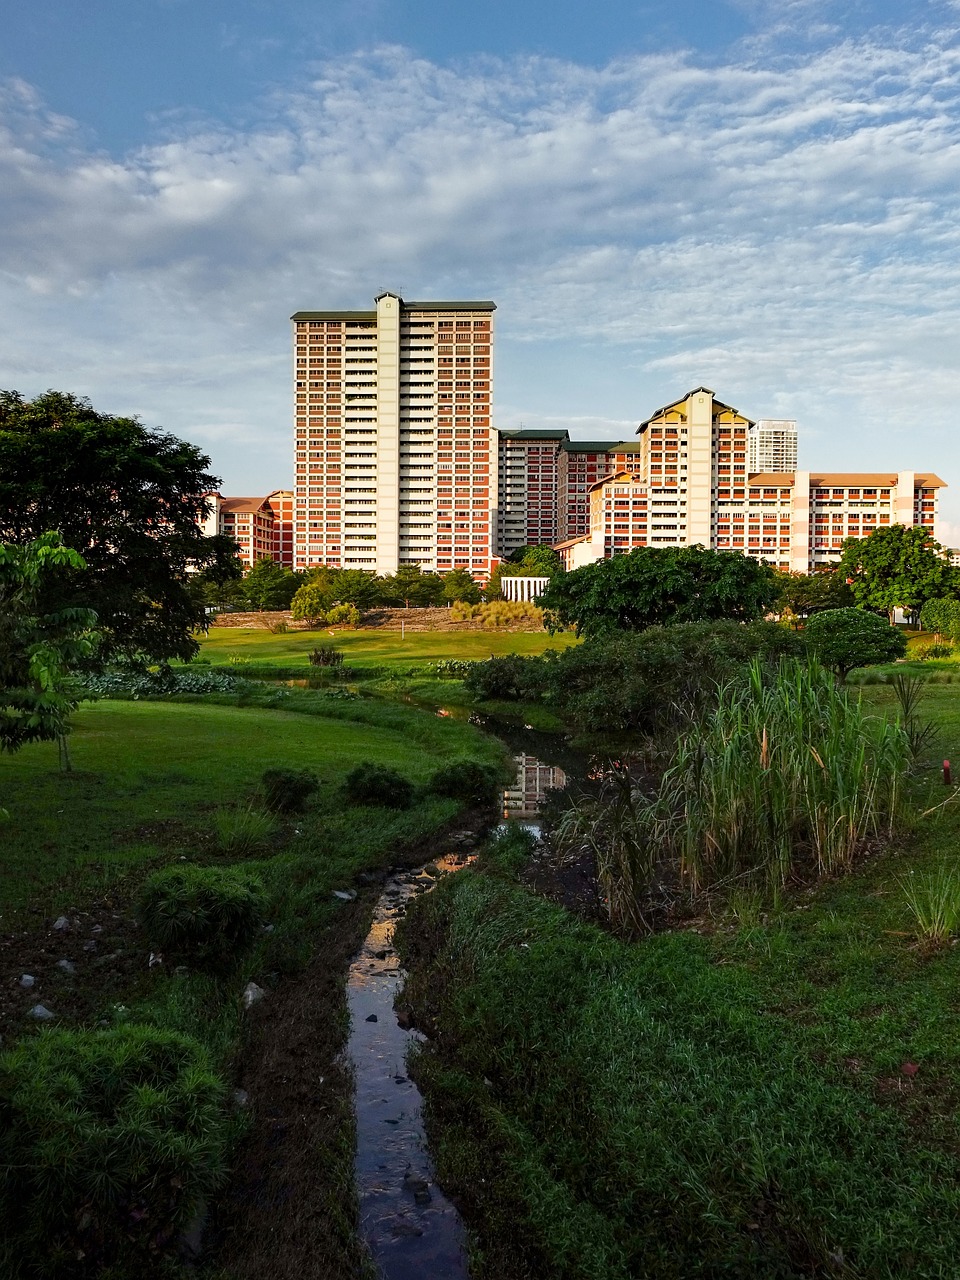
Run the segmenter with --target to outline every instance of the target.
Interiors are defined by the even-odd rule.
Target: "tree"
[[[831,609],[851,607],[854,603],[853,594],[844,577],[836,571],[809,573],[782,573],[778,574],[780,585],[779,607],[785,612],[789,612],[796,620],[804,619],[816,613]]]
[[[906,653],[906,640],[901,630],[890,626],[881,616],[854,608],[846,608],[826,611],[813,615],[806,624],[803,634],[811,651],[823,665],[835,673],[839,683],[843,682],[849,672],[855,668],[893,661]]]
[[[388,605],[410,607],[427,607],[439,605],[443,602],[443,581],[437,574],[422,571],[419,565],[404,565],[399,567],[395,574],[380,579],[381,602]]]
[[[321,585],[314,583],[306,583],[298,589],[294,596],[291,604],[292,616],[295,621],[305,621],[314,625],[322,625],[322,621],[332,605],[327,589]]]
[[[293,598],[301,584],[301,577],[269,557],[260,557],[243,578],[243,593],[249,605],[257,611],[272,610],[284,610],[290,607]]]
[[[960,589],[960,573],[950,565],[943,548],[925,528],[898,524],[882,527],[863,539],[846,539],[837,571],[850,583],[857,605],[886,613],[892,622],[894,610],[899,607],[911,613],[917,613],[928,599],[956,595]]]
[[[923,628],[952,643],[960,642],[960,600],[949,598],[932,598],[925,602],[920,612],[920,621]]]
[[[145,654],[154,659],[190,658],[198,649],[191,633],[207,626],[203,602],[189,584],[189,569],[203,569],[229,559],[235,550],[232,539],[204,537],[199,524],[209,508],[204,495],[216,487],[218,478],[208,472],[209,460],[193,446],[163,432],[148,430],[138,420],[96,412],[87,400],[53,390],[28,402],[14,391],[0,392],[0,541],[22,545],[53,529],[84,559],[86,571],[65,563],[44,579],[39,604],[41,613],[70,608],[93,609],[99,617],[101,659],[121,652]]]
[[[74,668],[94,656],[99,637],[95,631],[96,615],[90,610],[69,605],[52,613],[43,611],[40,602],[49,579],[60,575],[64,569],[82,573],[85,563],[74,550],[64,547],[58,534],[51,531],[24,545],[0,544],[0,751],[13,752],[29,742],[58,739],[62,766],[69,770],[69,756],[65,747],[70,715],[80,698],[70,679]]]
[[[480,588],[469,572],[463,569],[455,569],[443,575],[443,600],[451,602],[479,603],[481,598]]]
[[[575,626],[579,635],[590,636],[617,630],[640,630],[651,625],[724,619],[747,621],[759,618],[771,608],[779,591],[775,572],[770,566],[736,553],[717,552],[698,546],[638,549],[555,577],[540,600],[548,627]]]
[[[548,545],[538,544],[531,544],[514,551],[500,567],[501,574],[508,576],[524,575],[554,577],[564,572],[562,560],[558,552]]]
[[[372,608],[381,603],[382,597],[381,581],[372,571],[341,569],[336,572],[332,580],[333,603],[352,603],[362,610]]]

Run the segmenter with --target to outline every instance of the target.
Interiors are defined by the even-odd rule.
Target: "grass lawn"
[[[434,1030],[416,1068],[426,1087],[441,1174],[465,1206],[479,1239],[471,1273],[480,1280],[632,1279],[637,1276],[841,1277],[954,1279],[960,1254],[960,1185],[957,1174],[960,1055],[960,946],[932,947],[917,940],[899,881],[955,860],[960,841],[960,800],[921,817],[950,794],[939,780],[942,755],[960,759],[960,688],[933,686],[922,707],[942,732],[913,787],[911,828],[893,848],[864,860],[853,875],[783,895],[778,903],[718,905],[696,930],[682,929],[632,944],[607,936],[512,881],[508,861],[493,854],[485,871],[465,871],[415,906],[405,929],[417,1016]],[[895,707],[891,689],[867,687],[863,699],[885,714]]]
[[[364,759],[397,768],[418,782],[450,754],[490,755],[491,744],[468,726],[442,722],[399,707],[329,702],[307,692],[286,697],[301,712],[198,702],[194,703],[106,701],[83,705],[75,715],[71,746],[75,773],[60,774],[55,743],[35,744],[0,760],[0,796],[12,819],[0,826],[0,856],[3,860],[0,911],[40,902],[58,903],[78,891],[77,871],[88,888],[113,878],[118,872],[163,854],[164,845],[189,843],[192,833],[210,839],[211,812],[220,806],[247,802],[265,767],[311,767],[323,780],[320,805],[336,806],[335,792],[347,772]]]
[[[200,638],[201,656],[215,664],[228,663],[233,659],[282,667],[303,665],[308,671],[307,655],[317,646],[331,645],[343,651],[347,665],[401,668],[452,658],[474,660],[515,653],[530,657],[552,649],[566,648],[578,641],[571,632],[552,636],[547,632],[504,632],[490,631],[410,632],[402,640],[399,632],[377,631],[325,630],[274,635],[261,628],[212,628],[208,635]]]

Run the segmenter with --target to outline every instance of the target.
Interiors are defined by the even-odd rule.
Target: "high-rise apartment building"
[[[409,301],[385,291],[372,311],[301,311],[292,316],[295,344],[295,568],[323,564],[387,574],[406,564],[441,573],[459,567],[485,579],[495,554],[497,483],[496,437],[491,424],[493,301]]]
[[[750,472],[784,472],[797,470],[798,461],[796,420],[760,419],[751,425],[748,431],[748,468]]]
[[[560,448],[569,435],[565,429],[519,430],[499,431],[497,549],[504,558],[523,546],[553,544],[561,535],[560,518]]]

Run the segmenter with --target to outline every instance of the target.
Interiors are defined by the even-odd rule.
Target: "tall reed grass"
[[[822,875],[848,871],[859,846],[868,838],[892,834],[901,812],[903,778],[910,762],[909,743],[900,725],[868,716],[817,663],[783,660],[773,672],[754,662],[746,680],[722,685],[717,710],[681,737],[650,815],[650,828],[679,858],[682,875],[694,891],[753,872],[772,885],[781,885],[803,863]]]

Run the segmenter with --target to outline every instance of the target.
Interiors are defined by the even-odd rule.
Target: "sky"
[[[429,4],[408,0],[0,0],[0,386],[31,396],[51,386],[88,396],[99,410],[132,415],[203,447],[226,493],[258,493],[292,485],[291,313],[297,309],[368,308],[384,288],[411,298],[483,298],[497,302],[494,392],[497,426],[566,426],[575,438],[629,438],[651,411],[702,384],[750,417],[797,418],[801,467],[819,470],[934,470],[951,486],[942,494],[943,541],[960,543],[960,0],[579,0]]]

